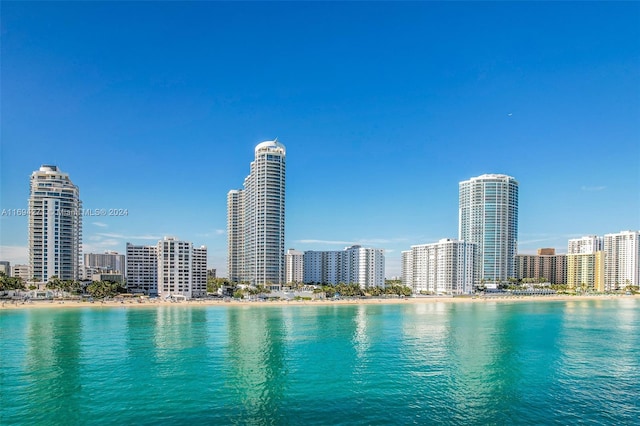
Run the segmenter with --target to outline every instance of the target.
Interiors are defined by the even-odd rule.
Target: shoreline
[[[195,299],[187,301],[176,302],[156,300],[150,301],[127,300],[123,301],[96,301],[92,302],[72,300],[34,300],[25,302],[9,300],[0,302],[0,310],[40,309],[44,308],[57,309],[80,308],[147,308],[171,306],[191,307],[204,306],[249,306],[265,307],[270,306],[294,306],[359,305],[418,304],[447,303],[484,303],[533,302],[605,300],[627,299],[632,300],[640,299],[640,295],[563,295],[541,296],[490,296],[462,297],[442,296],[424,297],[392,298],[308,300],[275,301],[211,300],[201,300]]]

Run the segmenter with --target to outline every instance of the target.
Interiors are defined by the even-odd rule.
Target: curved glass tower
[[[33,172],[30,179],[29,218],[29,253],[30,277],[38,281],[45,282],[55,275],[62,280],[76,280],[80,278],[80,258],[82,231],[82,204],[79,198],[79,188],[71,182],[68,174],[62,172],[56,165],[44,165],[38,170]]]
[[[475,259],[475,285],[484,285],[489,288],[495,288],[498,284],[506,282],[511,277],[515,277],[515,257],[517,253],[518,218],[518,183],[513,177],[500,174],[485,174],[459,183],[459,239],[477,244],[477,255]]]
[[[255,149],[255,159],[251,162],[250,173],[245,179],[243,189],[229,191],[228,196],[228,264],[230,281],[243,282],[254,285],[264,285],[278,290],[284,282],[285,258],[284,240],[285,234],[285,167],[286,149],[282,144],[275,140],[259,143]]]

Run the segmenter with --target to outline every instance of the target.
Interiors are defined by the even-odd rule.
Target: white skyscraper
[[[402,273],[404,285],[411,287],[414,293],[464,294],[472,292],[474,280],[474,270],[475,244],[451,239],[443,239],[436,243],[411,246],[411,252],[402,252],[403,256]]]
[[[126,265],[127,287],[128,291],[134,293],[141,292],[148,295],[158,296],[158,265],[157,246],[134,245],[127,242],[126,247]]]
[[[55,275],[62,280],[76,280],[81,278],[80,259],[82,236],[82,204],[79,198],[79,188],[69,179],[69,175],[60,171],[58,167],[53,165],[43,165],[39,170],[32,173],[30,180],[29,219],[29,232],[28,239],[30,275],[39,281],[45,282]]]
[[[233,190],[228,193],[228,261],[230,280],[240,281],[255,285],[264,285],[276,290],[285,282],[285,252],[284,248],[285,228],[285,168],[286,148],[278,141],[265,141],[255,147],[255,159],[251,162],[250,173],[245,179],[243,190]]]
[[[157,247],[158,269],[158,295],[163,298],[180,295],[188,299],[195,297],[201,297],[206,295],[207,251],[206,247],[194,248],[191,242],[179,240],[173,237],[166,237],[159,241]]]
[[[477,255],[475,265],[476,271],[475,275],[476,285],[485,285],[490,288],[494,288],[499,284],[505,282],[511,277],[515,277],[515,257],[517,253],[518,225],[518,182],[512,177],[499,174],[485,174],[459,183],[459,240],[477,244]]]
[[[605,268],[605,286],[606,290],[610,290],[623,289],[630,285],[636,287],[640,285],[640,231],[623,231],[619,233],[604,235]]]

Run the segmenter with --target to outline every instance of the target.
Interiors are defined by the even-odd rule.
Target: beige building
[[[605,255],[604,251],[596,251],[595,253],[571,254],[567,254],[567,283],[569,288],[578,289],[588,289],[603,292],[605,291]]]

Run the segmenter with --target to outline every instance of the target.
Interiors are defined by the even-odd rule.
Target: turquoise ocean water
[[[555,302],[473,303],[439,303],[400,305],[242,306],[111,308],[30,309],[0,312],[0,425],[72,425],[111,424],[115,425],[250,424],[301,425],[398,424],[640,424],[640,300],[622,297],[616,300]]]

